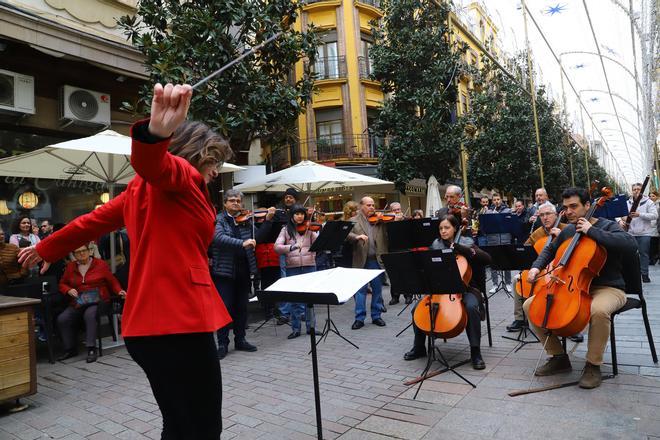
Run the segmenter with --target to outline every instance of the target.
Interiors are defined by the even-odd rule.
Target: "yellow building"
[[[298,120],[298,142],[289,149],[274,153],[273,164],[275,168],[283,168],[304,159],[340,165],[355,164],[376,164],[378,140],[369,135],[368,129],[378,107],[382,105],[383,97],[379,83],[369,79],[371,72],[369,49],[372,41],[370,21],[381,19],[380,0],[308,0],[299,19],[295,25],[299,30],[313,24],[320,30],[322,43],[318,49],[317,60],[312,67],[317,76],[316,86],[317,92],[307,110]],[[303,67],[300,63],[296,68],[296,75],[299,79],[303,73]]]

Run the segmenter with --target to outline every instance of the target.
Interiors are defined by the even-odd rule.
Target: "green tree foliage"
[[[382,177],[395,182],[398,189],[402,190],[411,178],[427,178],[433,174],[441,183],[459,175],[459,148],[463,133],[462,123],[456,119],[456,80],[465,68],[460,61],[460,51],[452,47],[448,24],[449,2],[438,2],[431,0],[382,0],[381,7],[385,13],[383,19],[373,30],[375,40],[370,52],[373,63],[373,77],[380,82],[387,97],[372,130],[376,135],[389,138],[388,145],[380,151],[379,172]]]
[[[297,118],[311,98],[313,91],[313,79],[307,62],[304,77],[296,82],[290,79],[293,66],[302,59],[314,60],[318,38],[312,28],[302,33],[294,31],[290,26],[299,16],[300,3],[293,0],[250,0],[238,1],[216,0],[140,0],[136,17],[127,16],[120,18],[119,23],[132,43],[145,55],[145,63],[151,82],[186,82],[191,84],[213,72],[279,31],[284,31],[283,35],[260,51],[211,80],[194,92],[190,110],[190,118],[205,122],[230,139],[234,150],[247,150],[255,137],[271,143],[285,142],[294,132]],[[149,84],[140,91],[141,104],[148,106],[153,84]]]
[[[468,176],[474,188],[496,189],[519,197],[532,194],[535,188],[541,185],[531,98],[524,86],[528,85],[523,53],[509,63],[518,76],[512,78],[488,63],[475,80],[475,89],[472,95],[471,122],[477,127],[477,134],[466,144],[469,156]],[[569,134],[571,129],[562,123],[553,104],[547,97],[543,86],[536,89],[536,98],[545,186],[550,196],[557,201],[563,189],[571,185],[571,164],[576,186],[587,187],[586,169],[583,149],[577,147]],[[590,179],[599,178],[601,183],[610,181],[606,173],[593,157],[589,157]]]

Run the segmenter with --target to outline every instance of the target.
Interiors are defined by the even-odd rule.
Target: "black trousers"
[[[213,277],[214,283],[234,323],[228,325],[217,331],[219,344],[229,345],[229,327],[233,326],[235,341],[245,340],[249,297],[250,288],[251,289],[249,272],[240,271],[235,279],[227,277]]]
[[[85,322],[86,346],[88,349],[96,347],[97,327],[97,305],[88,305],[90,306],[76,308],[69,306],[57,317],[57,321],[65,351],[76,350],[78,329],[81,321]]]
[[[465,306],[468,318],[467,317],[466,334],[471,348],[472,347],[480,347],[481,331],[481,320],[479,308],[479,302],[475,295],[468,293],[462,294],[462,301]],[[414,335],[415,335],[414,344],[414,348],[421,351],[425,348],[426,340],[426,334],[423,332],[413,323]],[[412,314],[414,315],[415,310],[419,303],[412,309]]]
[[[213,333],[193,333],[186,334],[139,337],[125,337],[125,343],[128,351],[132,358],[145,372],[162,415],[163,423],[162,440],[219,440],[222,429],[221,409],[222,405],[222,378]]]
[[[273,267],[265,267],[260,269],[260,288],[265,289],[280,279],[281,271],[279,266],[275,266]],[[279,312],[274,303],[263,302],[261,301],[263,306],[266,318],[267,319],[273,317],[274,313]]]

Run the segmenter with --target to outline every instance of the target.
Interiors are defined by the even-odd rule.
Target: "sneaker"
[[[543,365],[538,368],[535,372],[535,376],[548,376],[552,375],[571,371],[572,367],[569,358],[567,354],[562,354],[553,356]]]
[[[493,294],[497,292],[497,288],[496,287],[492,287],[488,292],[489,294]]]
[[[648,275],[642,275],[642,281],[645,283],[650,283],[651,281]]]
[[[521,330],[525,327],[525,321],[521,320],[514,320],[510,325],[506,327],[507,332],[517,332]]]
[[[507,293],[511,293],[512,291],[512,285],[510,284],[506,284],[505,287],[505,289]]]
[[[92,363],[96,361],[98,356],[95,348],[89,348],[88,351],[86,361],[88,363]]]
[[[235,350],[240,351],[252,352],[256,352],[257,351],[257,347],[251,344],[244,339],[240,340],[235,341]]]
[[[591,364],[588,362],[586,362],[583,372],[582,376],[579,382],[579,388],[590,389],[596,388],[601,385],[602,381],[602,376],[600,366]]]

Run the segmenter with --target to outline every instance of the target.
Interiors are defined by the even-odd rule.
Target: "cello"
[[[519,274],[519,278],[515,285],[516,293],[523,298],[527,299],[532,295],[534,286],[543,279],[539,276],[534,283],[531,283],[527,280],[529,271],[527,268]],[[552,242],[554,238],[550,234],[548,236],[536,241],[533,246],[537,254],[540,255]],[[556,221],[550,229],[558,228],[565,211],[561,211],[558,215]]]
[[[529,308],[528,319],[535,325],[550,331],[555,335],[568,337],[583,330],[590,321],[590,308],[592,299],[589,293],[589,289],[592,281],[599,273],[607,260],[607,252],[603,246],[597,244],[593,239],[576,232],[572,239],[564,241],[557,251],[554,259],[545,274],[543,283],[537,283],[534,288],[532,301]],[[597,200],[590,208],[585,217],[588,221],[592,218],[596,209],[604,204],[612,195],[612,190],[603,187],[601,196]]]
[[[459,335],[465,328],[467,324],[467,313],[465,307],[462,302],[462,294],[458,293],[449,295],[443,294],[430,294],[421,299],[415,310],[413,317],[413,321],[418,328],[425,333],[434,337],[448,339]],[[472,270],[467,260],[464,256],[456,254],[456,260],[462,280],[468,286],[472,276]],[[455,244],[459,242],[463,228],[460,228],[456,234],[453,243]]]

